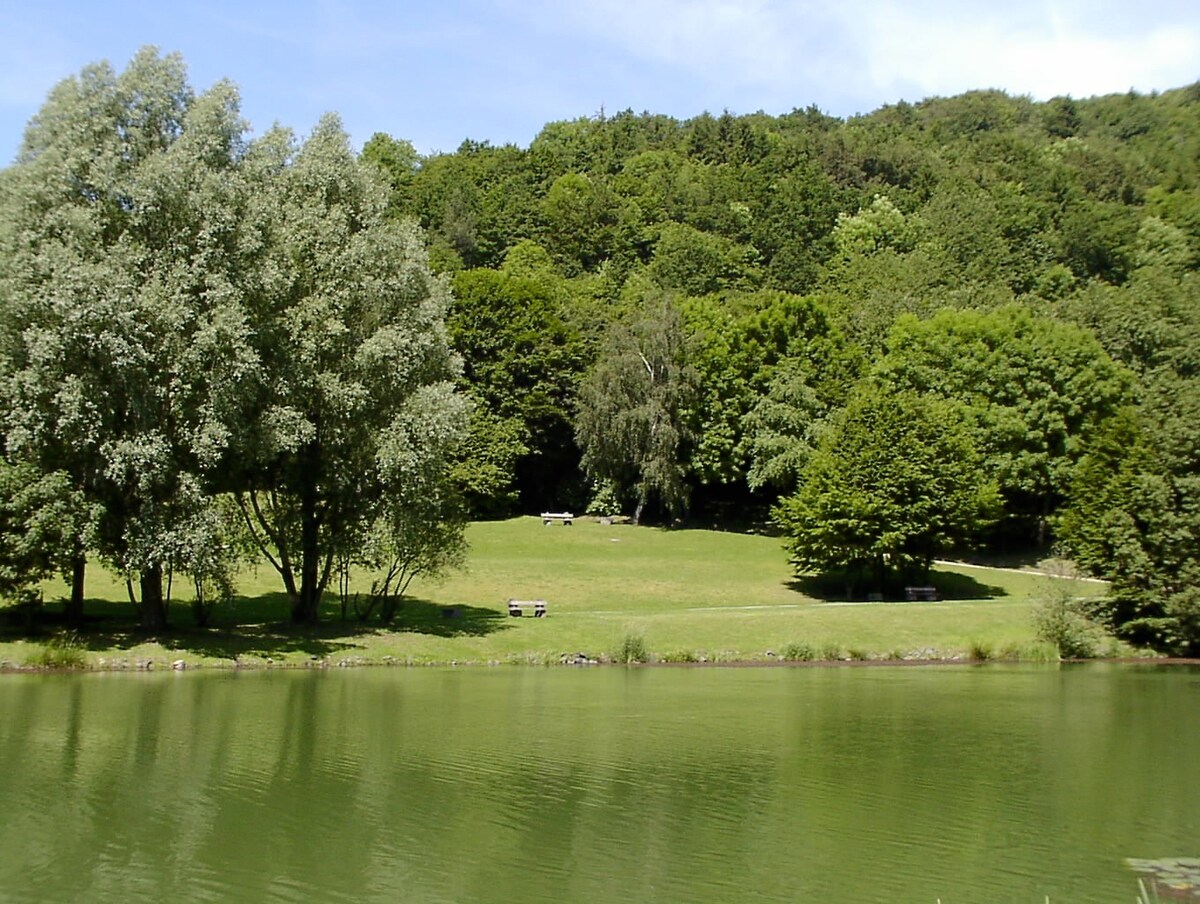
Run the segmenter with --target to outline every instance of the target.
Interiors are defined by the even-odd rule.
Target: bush
[[[784,661],[812,661],[818,658],[816,649],[807,643],[797,642],[793,642],[784,647],[781,656]]]
[[[30,660],[30,664],[41,668],[54,669],[83,669],[86,665],[86,659],[83,647],[75,633],[71,632],[63,632],[52,637],[45,645],[41,651]]]
[[[1049,598],[1035,610],[1033,618],[1036,638],[1055,646],[1061,659],[1079,659],[1094,658],[1100,649],[1101,633],[1099,627],[1085,616],[1077,603],[1065,594],[1059,593]]]
[[[645,645],[644,639],[640,634],[630,633],[625,635],[620,645],[613,655],[613,661],[620,664],[646,663],[649,658]]]
[[[680,650],[662,654],[661,661],[665,663],[695,663],[701,661],[701,657],[696,652],[688,650]]]
[[[983,662],[989,661],[995,657],[995,650],[992,644],[986,641],[972,640],[969,645],[968,655],[973,660]]]

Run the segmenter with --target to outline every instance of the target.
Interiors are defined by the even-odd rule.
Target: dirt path
[[[1084,576],[1077,576],[1032,569],[995,566],[947,560],[935,560],[935,564],[939,565],[986,570],[991,570],[1069,580],[1083,581],[1087,582],[1105,584],[1105,580]]]

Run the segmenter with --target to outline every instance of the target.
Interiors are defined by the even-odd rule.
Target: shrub
[[[661,661],[668,663],[693,663],[701,661],[700,657],[696,652],[688,650],[680,650],[666,653],[661,656]]]
[[[992,644],[986,641],[970,640],[968,655],[973,660],[984,662],[991,660],[995,657],[995,650]]]
[[[1035,610],[1033,617],[1036,638],[1055,646],[1060,658],[1071,659],[1094,658],[1098,653],[1101,637],[1100,629],[1082,613],[1077,603],[1065,594],[1059,593],[1050,597]]]
[[[620,645],[613,655],[613,661],[622,664],[645,663],[649,658],[645,645],[644,639],[640,634],[628,633],[623,639]]]
[[[817,650],[808,643],[798,642],[793,642],[785,646],[782,651],[781,658],[786,661],[812,661],[817,659]]]
[[[842,659],[842,651],[840,647],[835,644],[827,644],[823,646],[821,653],[821,659],[828,661],[835,661]]]
[[[48,640],[43,649],[30,660],[31,664],[41,668],[56,669],[83,669],[86,665],[85,653],[77,635],[73,632],[62,632]]]

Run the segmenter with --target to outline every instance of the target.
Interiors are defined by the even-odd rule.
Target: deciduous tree
[[[846,577],[848,593],[864,583],[882,593],[896,580],[925,583],[934,557],[973,539],[990,520],[995,509],[996,489],[985,475],[969,429],[958,406],[908,393],[886,393],[864,386],[830,426],[802,473],[799,491],[781,501],[774,514],[796,567],[800,572],[841,573]]]
[[[63,475],[62,493],[85,500],[88,517],[78,522],[63,554],[75,564],[71,611],[81,604],[85,529],[106,561],[140,583],[142,625],[154,631],[166,625],[162,581],[189,534],[188,525],[206,505],[210,479],[225,455],[250,375],[258,365],[243,314],[244,276],[252,253],[237,167],[244,149],[236,90],[224,82],[197,97],[188,84],[183,60],[142,49],[122,74],[98,64],[59,84],[29,126],[15,166],[4,173],[0,247],[5,305],[5,425],[9,453],[45,474]]]
[[[648,501],[654,496],[670,514],[681,514],[686,506],[683,449],[687,436],[685,413],[694,395],[694,377],[686,362],[684,334],[679,312],[668,298],[647,305],[640,318],[631,325],[619,324],[613,329],[603,353],[582,382],[575,434],[583,454],[582,467],[593,481],[609,481],[634,498],[634,522],[638,522]]]
[[[272,210],[271,231],[260,265],[264,274],[256,315],[258,351],[263,363],[262,400],[248,432],[254,455],[241,477],[238,496],[247,525],[285,584],[295,623],[314,624],[337,558],[363,545],[377,525],[394,526],[384,549],[410,534],[410,523],[393,505],[416,485],[435,487],[466,428],[468,402],[453,388],[461,366],[449,347],[444,324],[449,302],[448,285],[431,274],[416,226],[387,218],[387,193],[374,170],[354,157],[337,117],[326,116],[298,149],[285,140],[274,148],[275,167],[264,166],[260,195]]]

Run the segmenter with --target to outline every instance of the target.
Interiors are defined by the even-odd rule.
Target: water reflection
[[[360,672],[6,677],[0,684],[0,897],[22,900],[166,898],[197,900],[613,901],[794,901],[1007,901],[1128,899],[1135,887],[1123,858],[1195,855],[1200,833],[1200,768],[1187,752],[1199,743],[1196,672],[1147,668],[988,668],[983,669],[541,670],[377,670]]]

